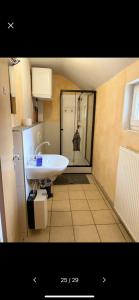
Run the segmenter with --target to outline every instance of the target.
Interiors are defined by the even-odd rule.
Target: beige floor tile
[[[89,211],[72,211],[73,225],[83,225],[94,224],[94,223],[91,212]]]
[[[49,210],[48,215],[48,221],[47,225],[50,226],[51,216],[51,212]]]
[[[48,199],[47,201],[47,205],[48,211],[51,211],[52,207],[52,204],[53,200],[52,199]]]
[[[59,191],[66,191],[67,193],[68,189],[68,185],[54,185],[54,192]]]
[[[91,210],[97,210],[108,209],[107,205],[105,204],[104,200],[98,199],[96,200],[88,200],[89,206]]]
[[[114,224],[115,222],[115,220],[110,210],[100,210],[96,211],[92,211],[93,216],[95,224]]]
[[[96,229],[95,225],[88,225],[84,226],[74,226],[75,241],[78,242],[100,242],[99,236]]]
[[[117,224],[113,224],[111,225],[96,225],[101,239],[103,243],[104,242],[126,242]]]
[[[100,193],[98,192],[100,191],[94,190],[89,190],[91,191],[87,190],[89,191],[85,191],[85,195],[87,199],[103,199]]]
[[[48,227],[44,230],[29,230],[29,234],[27,238],[26,237],[25,242],[48,242],[49,240],[49,235],[50,227]]]
[[[50,242],[74,242],[73,226],[72,228],[72,226],[68,227],[68,226],[66,227],[51,227],[50,232]]]
[[[68,192],[62,191],[55,191],[53,195],[53,199],[54,201],[57,200],[68,200],[69,199],[69,195]]]
[[[69,200],[56,200],[58,201],[53,201],[52,207],[52,211],[70,211],[71,209],[70,208],[70,204]]]
[[[97,191],[98,190],[95,184],[93,183],[91,184],[82,184],[82,189],[85,191]]]
[[[118,226],[119,226],[121,231],[124,236],[124,238],[125,238],[127,242],[135,242],[133,240],[128,233],[122,224],[118,224]]]
[[[68,190],[71,191],[82,191],[83,190],[82,185],[83,184],[72,184],[68,185]]]
[[[81,199],[79,200],[83,199],[87,199],[85,197],[85,193],[82,191],[69,191],[69,195],[70,199]]]
[[[71,212],[52,212],[51,221],[51,226],[70,226],[72,225],[72,221]]]
[[[88,205],[87,200],[70,200],[71,206],[71,210],[89,210],[89,206]]]

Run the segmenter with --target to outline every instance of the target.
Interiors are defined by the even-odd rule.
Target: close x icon
[[[13,23],[15,22],[8,22],[8,29],[14,29],[15,24]]]

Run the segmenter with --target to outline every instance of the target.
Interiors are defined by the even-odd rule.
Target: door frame
[[[3,188],[2,176],[1,167],[1,159],[0,161],[0,210],[1,220],[1,224],[2,234],[3,242],[7,242],[7,236],[6,223],[6,219],[5,212],[4,203]]]
[[[73,167],[71,168],[76,167],[92,167],[93,165],[92,158],[93,160],[93,155],[94,141],[94,137],[95,123],[95,119],[96,103],[96,91],[94,90],[78,90],[80,89],[74,90],[67,90],[63,89],[61,90],[60,91],[60,155],[62,155],[62,130],[63,132],[62,123],[62,97],[63,93],[64,93],[68,92],[67,93],[71,92],[76,93],[92,93],[94,96],[94,100],[93,98],[94,102],[93,109],[92,128],[92,134],[91,145],[91,149],[90,164],[88,165],[72,165],[68,166],[68,168]]]

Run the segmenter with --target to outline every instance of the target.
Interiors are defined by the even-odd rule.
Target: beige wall
[[[15,125],[20,125],[22,124],[24,119],[27,118],[33,118],[33,103],[31,93],[31,81],[30,64],[28,58],[20,58],[20,62],[16,65],[14,67],[15,88],[16,100],[16,116],[14,115],[12,115],[12,119],[15,119]]]
[[[0,179],[1,177],[1,183],[2,187],[0,197],[0,201],[3,201],[3,205],[5,213],[6,221],[6,226],[7,238],[9,242],[13,242],[18,240],[18,208],[17,204],[16,185],[14,168],[13,159],[13,141],[12,134],[11,119],[10,102],[9,87],[8,66],[7,59],[0,59],[0,159],[1,169],[0,167],[1,174]]]
[[[68,90],[75,89],[80,89],[74,83],[70,81],[66,78],[58,74],[53,74],[53,94],[52,101],[50,102],[45,102],[44,105],[44,121],[51,121],[56,122],[54,121],[59,121],[60,117],[60,90],[64,89]]]
[[[139,150],[139,133],[122,129],[122,119],[124,96],[124,92],[125,84],[129,81],[139,78],[139,60],[133,64],[129,66],[110,80],[108,81],[97,89],[96,110],[95,135],[94,142],[94,146],[93,165],[94,163],[93,173],[98,181],[112,201],[114,201],[116,182],[116,177],[118,158],[119,149],[120,145],[129,147],[135,150]]]

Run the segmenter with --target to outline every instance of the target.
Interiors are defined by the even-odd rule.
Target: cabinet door
[[[51,98],[52,96],[52,70],[47,68],[32,68],[32,94],[34,97],[43,98]]]

